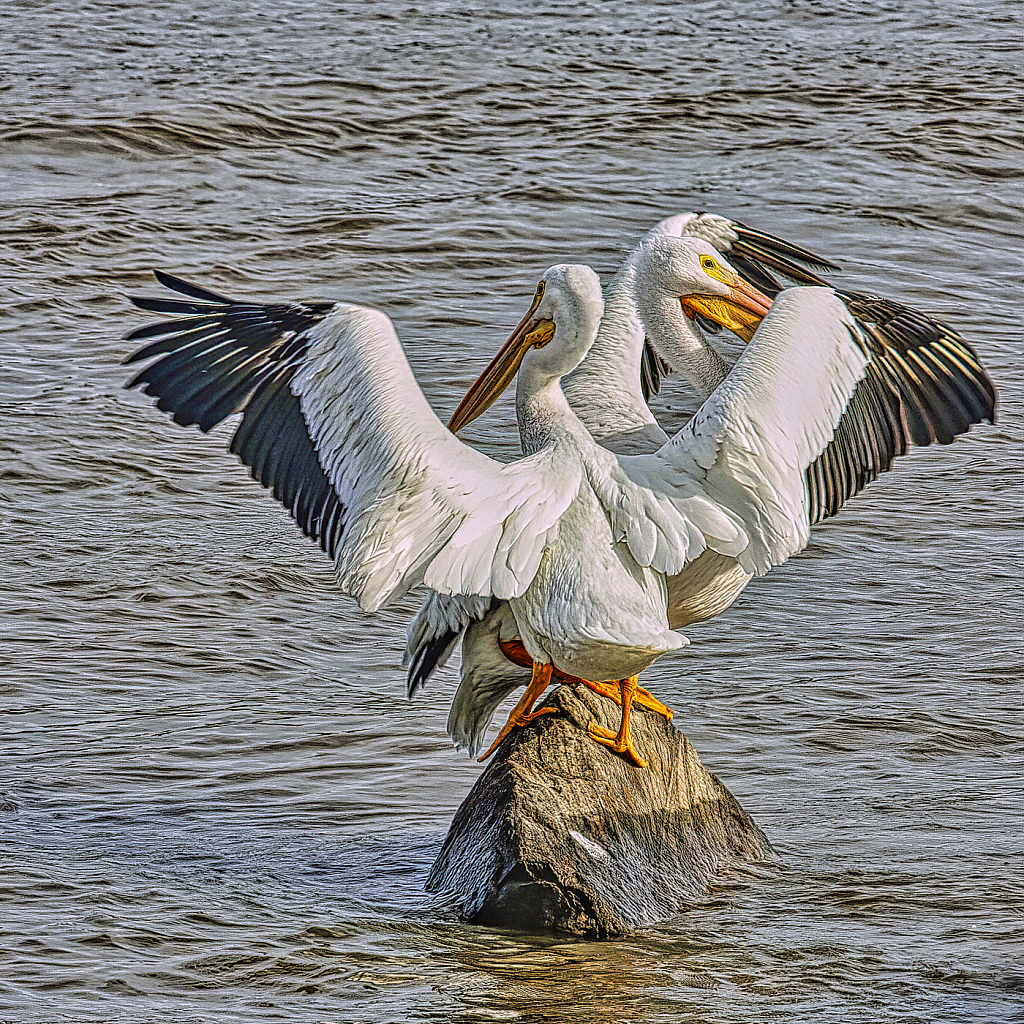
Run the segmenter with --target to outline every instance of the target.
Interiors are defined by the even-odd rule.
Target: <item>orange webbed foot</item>
[[[673,711],[656,698],[647,690],[638,686],[634,698],[634,704],[644,707],[660,715],[667,721],[671,721],[673,716]]]
[[[616,753],[623,756],[634,765],[639,768],[647,768],[648,764],[635,749],[629,736],[622,741],[618,733],[599,726],[595,723],[591,723],[588,727],[588,735],[596,742],[607,746]]]
[[[632,744],[629,728],[629,722],[631,707],[637,688],[636,676],[618,681],[622,710],[620,727],[617,733],[592,723],[588,727],[588,735],[596,742],[609,747],[616,753],[622,755],[638,768],[647,768],[647,763],[640,755]]]

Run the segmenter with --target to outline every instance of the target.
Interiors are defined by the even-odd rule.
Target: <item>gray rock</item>
[[[427,880],[426,888],[469,922],[534,932],[557,932],[599,937],[621,935],[676,914],[685,903],[706,895],[711,881],[732,864],[765,860],[773,853],[768,839],[719,780],[705,769],[684,735],[662,716],[635,706],[631,720],[634,745],[650,766],[640,770],[585,735],[591,720],[616,730],[619,716],[618,706],[583,687],[559,686],[544,703],[559,708],[509,735],[456,813],[445,842]]]

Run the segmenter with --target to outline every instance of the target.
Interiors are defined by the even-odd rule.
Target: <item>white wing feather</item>
[[[662,494],[691,511],[701,499],[707,502],[706,516],[716,510],[740,525],[746,542],[733,552],[709,540],[709,546],[725,554],[735,554],[744,570],[759,576],[803,548],[809,539],[808,499],[805,470],[827,446],[858,381],[862,378],[869,360],[854,339],[855,324],[844,305],[829,288],[801,287],[783,291],[727,379],[700,408],[691,421],[654,455],[619,459],[625,474],[636,484]],[[700,497],[696,501],[691,489],[699,482]],[[692,517],[707,533],[707,520]]]
[[[673,575],[708,548],[737,558],[746,571],[760,574],[806,545],[808,535],[804,470],[826,445],[868,361],[850,334],[850,314],[829,289],[801,288],[784,292],[729,376],[686,427],[652,456],[621,457],[593,448],[584,463],[555,464],[547,451],[504,466],[462,444],[437,420],[416,383],[388,317],[376,311],[341,305],[310,333],[310,347],[292,383],[323,466],[347,511],[347,528],[337,559],[341,585],[368,610],[375,610],[421,582],[439,592],[507,599],[522,596],[532,580],[559,520],[584,485],[582,471],[606,510],[613,529],[640,564]]]
[[[374,611],[422,581],[438,592],[509,598],[521,596],[536,574],[547,537],[579,490],[579,472],[554,467],[545,452],[505,466],[460,443],[435,416],[415,380],[389,319],[382,312],[341,304],[310,332],[310,346],[292,384],[322,465],[347,511],[346,531],[336,559],[340,583],[367,611]]]

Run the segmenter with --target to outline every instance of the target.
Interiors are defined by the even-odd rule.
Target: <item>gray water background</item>
[[[590,2],[261,4],[216,0],[207,5],[10,2],[0,17],[6,68],[0,80],[0,509],[3,562],[0,706],[0,1022],[406,1021],[964,1022],[1015,1020],[1024,1002],[1021,897],[1021,13],[1018,3]],[[225,450],[225,434],[178,429],[124,384],[122,333],[145,321],[124,296],[159,291],[148,271],[156,266],[241,298],[344,298],[391,314],[429,399],[444,417],[520,316],[544,267],[562,260],[590,262],[606,280],[625,250],[660,217],[687,209],[714,210],[793,239],[843,263],[845,285],[899,298],[946,318],[974,344],[1001,388],[1001,419],[946,448],[916,452],[815,534],[809,550],[751,586],[726,616],[688,631],[692,646],[645,674],[702,756],[771,836],[779,863],[725,876],[704,901],[628,940],[596,943],[526,937],[464,926],[433,906],[421,888],[454,811],[481,769],[451,749],[443,729],[455,668],[409,704],[398,664],[410,602],[370,618],[334,590],[328,563]],[[508,399],[469,435],[502,458],[518,448]],[[658,411],[678,423],[694,405],[680,385],[667,386]]]

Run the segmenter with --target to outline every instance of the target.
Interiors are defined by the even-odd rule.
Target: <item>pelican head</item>
[[[548,269],[537,286],[532,305],[515,330],[465,396],[450,421],[449,430],[456,432],[483,413],[505,390],[520,370],[539,380],[557,380],[572,370],[583,360],[594,341],[603,311],[603,301],[600,283],[596,273],[585,265],[559,264]]]
[[[660,234],[646,237],[639,249],[636,262],[638,291],[675,296],[689,320],[694,321],[699,314],[735,333],[748,342],[771,306],[771,299],[744,281],[714,247],[701,239]]]

